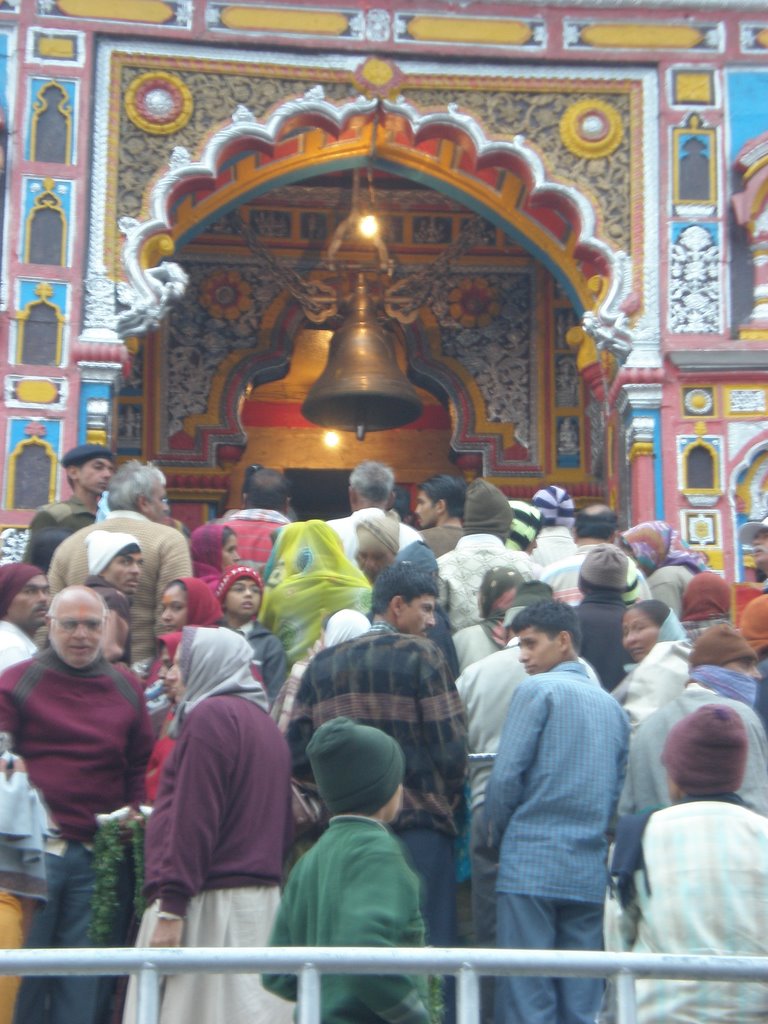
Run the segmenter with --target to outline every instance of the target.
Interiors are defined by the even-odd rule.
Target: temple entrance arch
[[[172,421],[152,427],[149,453],[164,465],[199,469],[216,463],[227,470],[253,458],[249,429],[264,429],[248,419],[257,405],[265,405],[265,388],[291,365],[297,339],[307,330],[302,309],[276,275],[272,294],[260,296],[259,314],[245,345],[238,311],[254,305],[255,288],[240,271],[224,270],[233,240],[221,226],[232,211],[256,225],[271,253],[322,286],[325,276],[310,252],[312,230],[303,231],[305,209],[287,199],[316,189],[312,217],[324,217],[322,195],[357,166],[373,177],[378,201],[388,191],[407,200],[390,217],[400,225],[393,238],[406,270],[439,258],[469,214],[481,218],[491,237],[452,270],[437,310],[428,308],[400,334],[411,375],[438,399],[427,412],[443,431],[453,458],[470,472],[534,480],[555,471],[565,482],[580,480],[594,471],[588,452],[597,448],[602,383],[612,361],[626,357],[631,339],[624,305],[631,287],[630,260],[598,235],[599,211],[575,187],[548,180],[543,160],[523,138],[488,139],[477,121],[454,110],[424,115],[408,104],[359,99],[334,105],[314,91],[299,100],[288,101],[262,122],[240,108],[230,123],[212,134],[198,159],[175,150],[168,170],[157,179],[147,200],[151,217],[121,222],[126,238],[123,259],[127,278],[120,295],[127,309],[119,318],[119,332],[135,348],[144,335],[144,359],[152,364],[153,408],[172,411]],[[193,324],[183,333],[174,325],[192,297],[214,319],[242,331],[232,344],[222,344],[222,333]],[[507,317],[495,338],[483,310]],[[206,394],[197,394],[187,370],[196,363]],[[413,214],[408,207],[417,193],[427,206]],[[445,341],[446,320],[451,320],[457,337]],[[173,331],[195,341],[179,347]],[[161,349],[169,355],[165,366],[156,362]],[[520,409],[530,409],[523,433]],[[262,286],[268,275],[269,261],[262,265]],[[201,270],[201,250],[210,258]],[[509,397],[521,386],[516,404]]]

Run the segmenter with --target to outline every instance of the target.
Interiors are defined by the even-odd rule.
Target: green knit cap
[[[332,814],[353,812],[367,814],[377,811],[387,803],[403,780],[405,768],[405,759],[400,745],[381,729],[356,723],[345,717],[338,717],[320,726],[307,746],[307,751],[315,779],[322,797]]]

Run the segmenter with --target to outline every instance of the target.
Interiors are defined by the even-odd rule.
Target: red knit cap
[[[249,579],[256,583],[262,594],[264,587],[262,578],[257,570],[247,566],[235,565],[228,568],[223,574],[215,590],[215,596],[223,606],[225,600],[228,592],[232,585],[237,581],[241,579]]]
[[[668,734],[662,753],[662,762],[671,778],[687,796],[703,796],[737,791],[742,783],[746,765],[748,742],[746,729],[738,713],[725,705],[709,704],[701,707],[675,724]]]
[[[35,566],[24,563],[8,563],[0,567],[0,619],[4,619],[13,600],[34,576],[45,575],[42,570]]]

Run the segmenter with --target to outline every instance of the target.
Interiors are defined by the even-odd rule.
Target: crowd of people
[[[491,481],[439,474],[417,486],[412,524],[393,513],[395,475],[383,464],[363,461],[349,475],[349,517],[296,522],[284,473],[256,465],[245,475],[242,507],[188,532],[170,514],[161,470],[132,460],[116,469],[111,451],[89,443],[62,459],[73,496],[36,512],[23,562],[0,565],[0,941],[5,948],[107,945],[190,946],[418,945],[768,955],[764,923],[768,906],[768,598],[758,584],[735,629],[731,587],[663,521],[620,527],[616,511],[601,503],[579,508],[561,486],[544,486],[527,501],[509,499]],[[161,1023],[280,1024],[292,1020],[298,985],[293,975],[183,973],[165,979]],[[134,982],[66,975],[0,979],[0,1024],[134,1024],[137,1000]],[[323,978],[321,989],[323,1023],[453,1024],[456,994],[448,980],[387,976]],[[602,980],[507,976],[482,982],[482,1024],[591,1024],[612,1019],[612,999]],[[755,1022],[768,1020],[768,986],[646,980],[639,985],[639,1022]],[[761,579],[768,568],[768,520],[741,528]]]

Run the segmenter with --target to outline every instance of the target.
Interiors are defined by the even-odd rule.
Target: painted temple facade
[[[514,497],[527,497],[545,482],[562,484],[581,502],[606,499],[629,521],[663,517],[732,579],[749,575],[749,558],[735,538],[739,522],[768,515],[768,17],[764,3],[580,3],[424,2],[331,5],[220,0],[0,0],[0,82],[4,167],[0,336],[3,558],[14,557],[34,508],[68,492],[57,462],[67,449],[86,440],[110,443],[120,458],[154,459],[166,472],[174,514],[191,528],[237,503],[244,470],[252,462],[283,468],[308,490],[307,514],[332,514],[317,497],[364,457],[387,461],[407,487],[438,471],[485,475]],[[330,266],[327,246],[349,212],[355,177],[365,204],[383,223],[388,262],[365,272],[392,329],[398,360],[422,398],[422,416],[397,430],[334,438],[302,416],[301,403],[323,368],[348,280],[369,255],[353,240]]]

